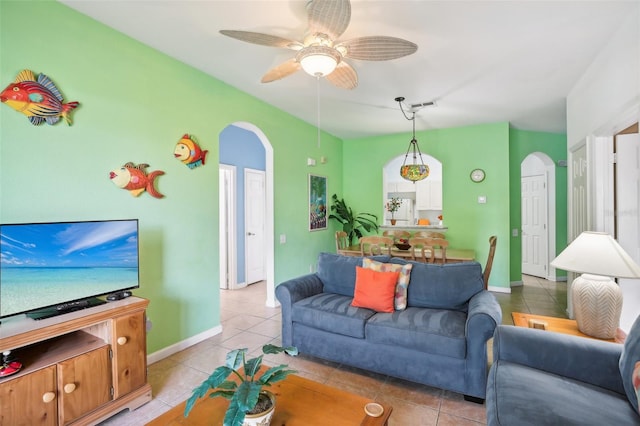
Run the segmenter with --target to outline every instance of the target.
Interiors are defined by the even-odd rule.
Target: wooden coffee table
[[[575,320],[538,315],[516,312],[512,312],[512,318],[515,326],[525,327],[529,327],[529,320],[539,321],[547,323],[547,327],[546,330],[551,331],[595,339],[597,338],[584,334],[579,331]],[[619,328],[614,339],[597,339],[618,343],[624,343],[627,335]]]
[[[365,414],[364,405],[373,401],[364,397],[357,395],[294,375],[290,375],[283,381],[274,384],[267,388],[276,395],[276,407],[271,426],[316,426],[337,425],[385,426],[393,409],[390,405],[382,404],[385,412],[379,417],[372,417]],[[223,398],[214,398],[204,397],[197,402],[187,418],[183,417],[185,402],[180,404],[147,424],[147,426],[190,425],[221,425],[229,402]]]

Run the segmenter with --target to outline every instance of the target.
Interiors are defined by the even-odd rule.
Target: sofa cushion
[[[464,359],[466,355],[465,324],[467,316],[464,312],[447,310],[409,307],[405,310],[388,313],[377,313],[367,323],[365,330],[366,338],[369,342],[396,346],[428,353]]]
[[[402,265],[391,263],[387,263],[379,262],[370,258],[366,257],[363,260],[363,267],[379,271],[384,271],[399,272],[399,274],[395,289],[394,304],[395,310],[402,310],[406,308],[407,304],[407,291],[410,280],[410,275],[413,265],[411,264]]]
[[[638,317],[633,324],[625,341],[619,363],[619,368],[627,398],[636,411],[639,411],[638,400],[633,381],[633,371],[636,365],[636,362],[640,361],[640,317]]]
[[[484,285],[481,265],[477,262],[453,263],[442,265],[410,261],[398,258],[392,258],[390,262],[404,265],[409,263],[413,265],[408,293],[408,306],[433,308],[465,310],[468,302],[473,296],[484,289]]]
[[[293,304],[292,309],[292,321],[301,323],[313,328],[358,338],[364,338],[364,330],[366,321],[376,313],[372,310],[361,308],[351,306],[352,297],[330,293],[321,293],[316,295],[303,299]]]
[[[334,293],[346,296],[353,297],[354,293],[356,273],[355,270],[356,266],[362,266],[363,257],[346,256],[329,253],[320,253],[317,268],[317,274],[323,284],[323,291],[327,293]],[[390,256],[382,256],[373,256],[370,258],[382,262],[389,262]]]
[[[487,425],[517,425],[521,426],[558,425],[638,425],[638,417],[623,395],[603,388],[529,367],[501,360],[493,366],[489,379],[487,395]]]
[[[380,312],[394,312],[394,297],[396,285],[398,280],[399,272],[383,272],[361,267],[356,267],[356,280],[354,296],[352,302],[352,306],[365,308]]]

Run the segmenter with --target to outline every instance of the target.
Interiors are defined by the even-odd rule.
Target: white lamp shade
[[[552,267],[574,272],[621,278],[640,278],[640,267],[608,233],[586,231],[582,233],[561,252],[551,263]]]
[[[338,65],[340,58],[336,50],[325,46],[310,46],[300,51],[297,57],[297,59],[304,71],[313,76],[318,77],[323,77],[332,73]]]

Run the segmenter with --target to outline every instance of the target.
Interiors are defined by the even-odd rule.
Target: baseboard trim
[[[151,364],[161,360],[170,356],[187,348],[216,335],[222,333],[222,325],[217,326],[198,334],[159,350],[147,356],[147,364]]]
[[[488,290],[492,292],[505,293],[510,294],[511,292],[511,288],[500,287],[496,286],[490,286],[489,285]]]

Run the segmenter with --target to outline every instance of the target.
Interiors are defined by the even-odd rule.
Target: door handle
[[[255,235],[255,233],[249,232],[247,232],[247,235],[250,236]]]

